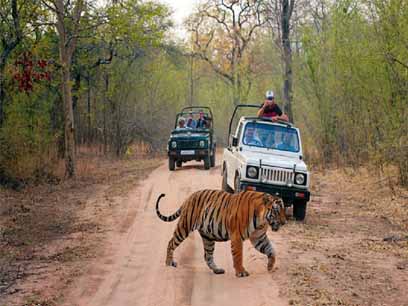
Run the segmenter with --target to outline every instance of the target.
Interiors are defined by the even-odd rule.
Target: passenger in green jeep
[[[178,125],[176,129],[184,129],[185,127],[185,119],[182,117],[181,116],[178,120]]]
[[[200,128],[208,128],[208,123],[204,116],[204,112],[202,111],[200,111],[199,116],[200,116],[197,122],[197,126],[195,127]]]
[[[193,129],[197,127],[197,123],[193,116],[193,114],[194,113],[190,112],[188,117],[187,120],[187,126],[188,128],[192,128]]]

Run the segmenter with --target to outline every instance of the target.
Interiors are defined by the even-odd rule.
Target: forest
[[[187,34],[183,39],[175,34],[171,9],[158,1],[126,0],[0,0],[0,184],[13,186],[56,175],[56,170],[62,163],[65,177],[75,177],[76,157],[85,148],[101,156],[122,158],[142,143],[148,153],[164,152],[169,133],[174,124],[175,115],[182,106],[205,105],[213,107],[218,143],[225,143],[228,120],[235,105],[242,103],[261,104],[266,90],[275,90],[280,105],[303,134],[306,157],[313,165],[358,167],[365,164],[380,172],[387,166],[398,172],[399,184],[408,186],[408,1],[402,0],[332,0],[200,1],[185,23]]]

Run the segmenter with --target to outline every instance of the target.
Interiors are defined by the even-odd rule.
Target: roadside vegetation
[[[14,305],[43,306],[61,305],[59,301],[67,287],[73,283],[84,271],[84,267],[101,254],[109,232],[118,230],[125,231],[132,217],[127,206],[122,203],[128,200],[128,194],[143,179],[160,164],[160,156],[148,156],[133,146],[138,158],[133,157],[119,160],[96,157],[92,151],[84,150],[78,154],[77,165],[77,175],[75,180],[55,181],[27,186],[21,191],[0,188],[0,306]],[[60,164],[60,170],[63,174],[64,165]]]
[[[376,224],[382,229],[381,237],[351,239],[356,251],[363,252],[367,249],[380,252],[377,265],[383,254],[392,254],[397,272],[382,283],[391,282],[396,289],[400,286],[400,271],[407,270],[407,231],[408,138],[408,1],[402,0],[329,0],[201,1],[186,21],[187,37],[181,38],[176,35],[170,8],[156,0],[70,0],[0,0],[0,299],[17,282],[52,262],[70,261],[77,256],[87,257],[89,249],[63,243],[41,255],[37,246],[49,248],[54,240],[80,232],[98,232],[98,225],[78,222],[86,201],[95,192],[109,204],[111,188],[118,188],[120,197],[159,163],[154,158],[165,152],[168,137],[178,111],[186,105],[209,105],[214,113],[218,148],[225,144],[228,120],[235,105],[240,103],[261,104],[266,90],[272,89],[277,95],[277,102],[301,131],[306,159],[317,174],[315,192],[320,193],[326,183],[334,194],[329,200],[328,225],[319,212],[311,215],[309,224],[290,228],[304,234],[304,247],[326,256],[327,264],[338,263],[340,272],[356,263],[338,245],[329,245],[323,251],[316,241],[343,229],[331,216],[337,214],[363,224],[368,231]],[[297,261],[290,272],[299,284],[299,291],[288,293],[296,306],[310,288],[308,280],[318,278],[323,284],[326,267]],[[312,294],[305,300],[311,305],[353,305],[351,301],[365,301],[366,295],[358,288],[334,301],[332,292],[323,287],[313,287]],[[336,198],[336,190],[351,193],[347,203]],[[345,228],[347,235],[361,234],[362,228]],[[367,279],[376,279],[378,273],[368,270]],[[360,219],[346,211],[363,213]],[[397,298],[391,305],[403,305]],[[336,285],[347,286],[343,279]],[[380,298],[381,289],[374,298]],[[373,285],[372,292],[379,289]]]
[[[65,176],[75,176],[75,154],[80,146],[95,146],[104,155],[124,156],[132,142],[143,141],[154,151],[164,151],[169,129],[173,126],[176,113],[182,106],[204,104],[214,108],[219,142],[225,141],[225,130],[232,107],[238,103],[261,103],[265,90],[272,89],[278,94],[278,102],[304,134],[307,157],[321,165],[359,166],[369,164],[380,171],[390,165],[396,165],[400,183],[406,186],[408,182],[407,115],[407,72],[408,10],[406,1],[274,1],[230,1],[206,0],[197,6],[185,25],[189,31],[184,40],[176,36],[172,24],[170,8],[153,1],[126,0],[116,1],[86,1],[41,0],[35,1],[1,0],[0,37],[0,181],[3,185],[12,186],[55,173],[55,167],[61,159],[65,160]]]

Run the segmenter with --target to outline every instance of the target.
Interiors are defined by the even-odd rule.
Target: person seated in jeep
[[[294,148],[292,144],[291,134],[283,134],[281,140],[281,142],[276,145],[276,147],[278,150],[289,151],[294,151]]]
[[[195,119],[193,117],[193,113],[191,112],[190,111],[189,116],[187,119],[187,127],[190,128],[195,129],[197,125],[197,123]]]
[[[207,121],[204,116],[204,112],[202,111],[200,111],[199,114],[200,117],[199,118],[197,121],[196,127],[199,128],[208,128],[208,124]]]
[[[267,130],[266,132],[266,136],[263,142],[267,148],[275,148],[276,146],[275,133],[272,129],[271,131]]]
[[[261,141],[256,135],[256,131],[254,127],[248,124],[246,128],[244,138],[243,137],[243,142],[245,145],[262,146],[263,146]]]
[[[182,117],[181,116],[178,120],[178,125],[176,129],[184,129],[185,127],[185,119]]]
[[[265,102],[263,103],[258,111],[257,115],[258,117],[262,117],[271,118],[272,121],[276,121],[280,120],[284,121],[288,121],[288,119],[287,115],[282,112],[280,108],[275,102],[274,92],[270,90],[266,92]]]

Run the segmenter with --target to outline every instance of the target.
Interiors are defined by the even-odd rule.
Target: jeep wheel
[[[177,160],[176,165],[176,166],[180,168],[181,166],[182,168],[182,161],[181,160]]]
[[[214,153],[211,155],[210,162],[210,166],[213,167],[215,166],[215,150],[211,153]]]
[[[239,175],[237,175],[235,176],[234,185],[234,193],[239,193],[241,191],[240,184],[240,179]]]
[[[299,201],[295,201],[293,205],[293,215],[296,221],[303,221],[305,218],[306,212],[307,202],[302,200],[297,200]]]
[[[204,158],[204,167],[206,170],[210,169],[211,162],[210,158],[211,159],[210,155],[209,155],[205,157]]]
[[[231,187],[230,188],[227,182],[227,170],[225,166],[223,172],[222,185],[222,190],[223,190],[229,193],[233,193],[233,191]]]
[[[170,171],[174,171],[175,167],[175,160],[172,158],[170,156],[168,161],[169,169]]]

